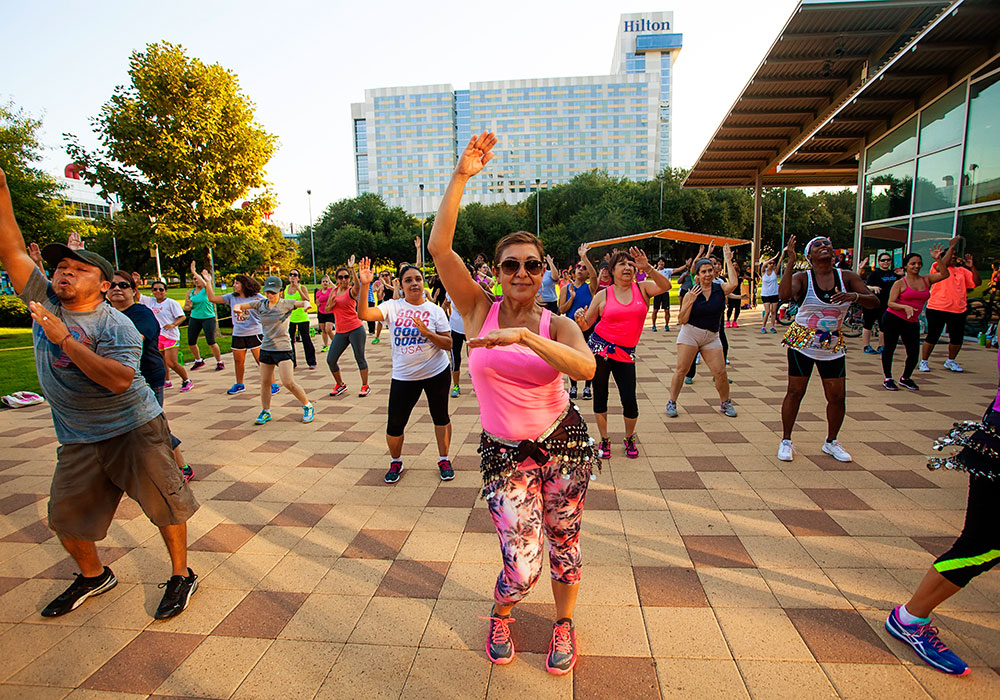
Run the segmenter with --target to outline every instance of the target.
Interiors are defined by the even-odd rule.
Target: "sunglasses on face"
[[[127,289],[132,289],[131,283],[122,281],[124,282],[112,282],[110,288]],[[155,289],[152,291],[160,291]]]
[[[154,287],[153,289],[152,287],[152,292],[157,293],[165,293],[166,289],[164,288],[158,288]]]
[[[522,266],[529,275],[536,276],[541,274],[544,268],[544,264],[541,260],[535,259],[529,259],[523,262],[513,259],[506,259],[501,262],[500,267],[505,274],[512,275],[517,274]]]
[[[299,275],[299,273],[295,272],[290,272],[289,275],[289,277],[298,277]]]
[[[879,263],[887,263],[891,262],[891,259],[887,258],[884,258],[879,260]]]
[[[337,275],[336,279],[339,280],[347,280],[351,278],[347,275]]]

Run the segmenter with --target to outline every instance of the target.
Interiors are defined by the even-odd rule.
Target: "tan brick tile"
[[[720,629],[715,615],[710,608],[643,608],[642,612],[653,657],[711,659],[732,659],[732,655]]]
[[[723,659],[702,659],[656,658],[656,669],[663,700],[684,700],[697,697],[713,698],[750,699],[735,661]]]
[[[273,642],[267,639],[209,636],[185,660],[156,690],[157,695],[209,698],[228,698],[233,694]]]

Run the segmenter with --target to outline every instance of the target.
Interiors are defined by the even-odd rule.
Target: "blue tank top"
[[[575,292],[572,304],[565,314],[568,318],[574,318],[577,310],[588,306],[592,303],[593,296],[588,284],[585,283],[580,286],[573,285]]]

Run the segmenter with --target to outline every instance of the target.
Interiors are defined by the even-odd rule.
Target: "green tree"
[[[145,251],[158,243],[163,264],[184,277],[186,267],[211,245],[240,261],[249,261],[255,249],[263,248],[268,231],[261,218],[274,207],[274,199],[263,172],[276,146],[276,139],[254,120],[254,105],[241,90],[236,74],[216,64],[209,65],[187,55],[181,46],[164,42],[151,44],[130,56],[129,84],[117,87],[92,124],[102,146],[92,151],[83,148],[76,137],[66,134],[70,155],[84,166],[84,178],[107,194],[117,196],[132,225],[135,217],[144,217],[156,225],[131,227]]]
[[[313,227],[311,240],[309,228],[303,229],[298,236],[299,254],[302,261],[311,261],[314,242],[317,270],[328,272],[347,261],[350,256],[367,256],[378,262],[395,264],[414,260],[414,239],[420,236],[420,220],[399,207],[390,208],[379,194],[364,193],[356,197],[340,200],[330,204]],[[429,220],[424,229],[429,234]]]

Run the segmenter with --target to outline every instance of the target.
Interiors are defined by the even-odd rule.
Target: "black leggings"
[[[882,334],[883,351],[881,359],[884,376],[888,379],[892,377],[892,367],[893,357],[898,341],[902,339],[906,352],[906,359],[903,373],[900,377],[909,379],[917,364],[919,357],[920,334],[918,321],[908,321],[886,311],[879,321]]]
[[[390,387],[388,407],[388,416],[386,434],[391,437],[402,436],[410,415],[422,392],[426,395],[433,424],[437,426],[447,426],[451,421],[448,413],[449,391],[451,386],[450,369],[447,368],[435,376],[422,380],[406,381],[393,378]]]
[[[215,344],[216,323],[216,319],[213,317],[204,319],[196,318],[190,318],[188,322],[188,345],[191,346],[197,345],[198,338],[202,331],[204,332],[207,344],[210,346]]]
[[[1000,502],[1000,479],[991,479],[985,476],[970,476],[968,500],[965,523],[962,533],[949,550],[935,561],[934,567],[942,576],[955,585],[964,587],[976,576],[987,571],[1000,562],[1000,557],[996,554],[1000,547],[1000,518],[997,507]]]
[[[602,414],[607,413],[608,407],[609,385],[609,377],[613,374],[618,390],[625,419],[635,419],[639,416],[636,394],[636,367],[634,362],[623,362],[596,356],[596,370],[593,382],[593,409],[596,414]]]
[[[585,342],[589,342],[590,337],[593,331],[592,327],[591,329],[583,332]],[[571,379],[570,382],[571,387],[576,388],[579,386],[576,380]],[[590,388],[592,384],[592,379],[587,379],[585,382],[585,388]]]
[[[739,299],[727,298],[727,304],[726,319],[729,320],[736,321],[740,315],[742,302],[742,298]]]
[[[368,366],[364,355],[366,336],[363,325],[345,333],[336,332],[331,342],[327,356],[327,364],[332,372],[340,372],[338,361],[348,345],[351,345],[359,370],[366,370]]]
[[[728,355],[729,345],[724,326],[720,326],[719,337],[723,347],[724,359],[728,359]],[[695,378],[697,365],[693,360],[686,376],[691,379]]]
[[[459,372],[461,368],[461,351],[466,338],[465,334],[452,330],[451,331],[452,344],[451,355],[451,372]]]
[[[293,366],[297,366],[296,355],[295,351],[296,337],[298,335],[302,344],[307,366],[312,367],[316,366],[316,354],[314,345],[310,335],[310,322],[308,321],[289,323],[289,331],[292,348],[292,354]]]

